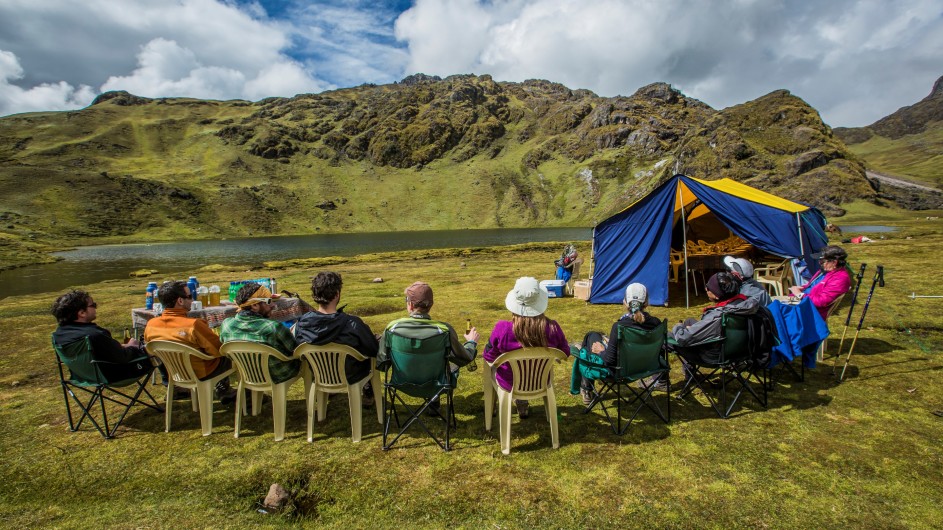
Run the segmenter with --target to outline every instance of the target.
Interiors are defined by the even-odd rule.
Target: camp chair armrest
[[[722,343],[725,341],[725,337],[717,337],[704,340],[703,341],[683,346],[679,345],[675,339],[670,336],[667,340],[667,344],[676,350],[689,350]]]

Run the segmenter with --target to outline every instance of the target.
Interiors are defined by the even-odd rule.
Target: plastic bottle
[[[149,282],[149,283],[146,289],[145,309],[149,310],[153,310],[154,300],[158,288],[156,282]]]
[[[271,278],[270,279],[270,291],[274,294],[278,294],[277,287],[276,279],[273,277]]]

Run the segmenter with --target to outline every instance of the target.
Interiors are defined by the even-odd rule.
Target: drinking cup
[[[192,302],[190,310],[193,311],[203,310],[203,305],[201,301],[195,301],[193,302]]]

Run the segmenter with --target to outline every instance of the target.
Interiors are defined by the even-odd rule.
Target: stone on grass
[[[264,508],[271,510],[278,510],[284,507],[289,499],[289,495],[282,485],[274,482],[270,487],[269,491],[264,500],[263,503]]]
[[[147,269],[142,269],[130,273],[129,276],[133,278],[150,276],[159,272],[157,270]]]
[[[382,277],[377,277],[372,280],[373,283],[383,283],[384,281]]]

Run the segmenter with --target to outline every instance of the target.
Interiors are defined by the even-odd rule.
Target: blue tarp
[[[643,283],[648,289],[650,305],[664,305],[668,299],[669,266],[673,228],[680,220],[681,204],[688,216],[697,205],[703,205],[733,234],[762,250],[786,258],[807,256],[827,245],[824,216],[817,209],[793,203],[726,179],[709,183],[677,174],[628,208],[598,224],[593,234],[594,266],[590,303],[622,303],[626,285],[635,282]]]

